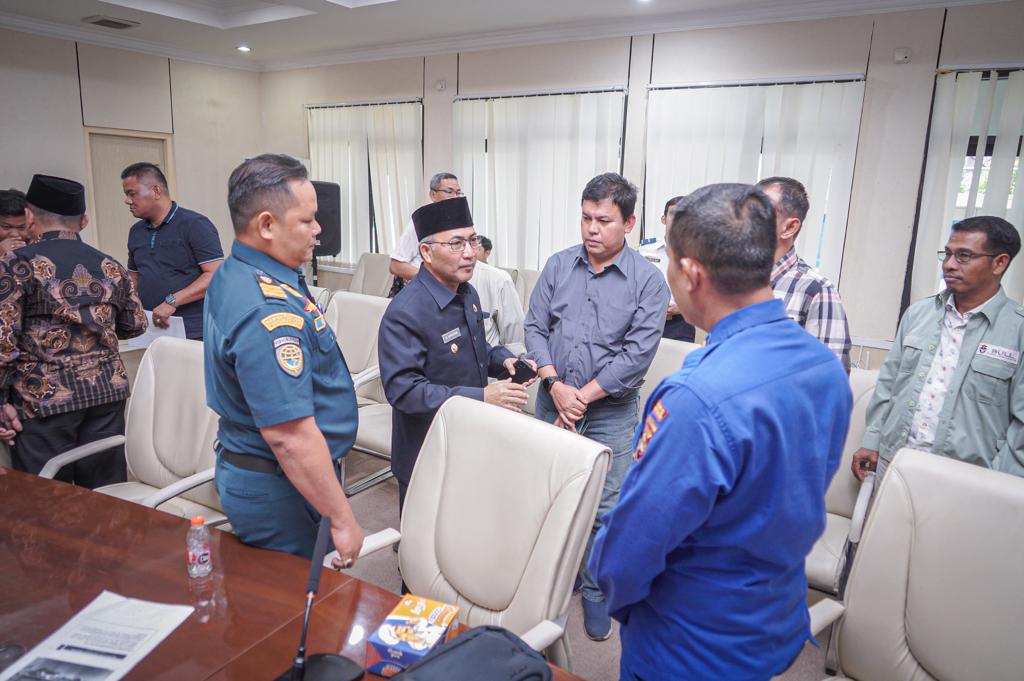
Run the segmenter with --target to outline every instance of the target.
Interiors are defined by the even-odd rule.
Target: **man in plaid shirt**
[[[798,256],[794,244],[809,208],[809,202],[804,185],[795,179],[783,177],[771,177],[760,181],[757,185],[772,201],[776,214],[777,240],[774,265],[770,282],[776,297],[784,301],[789,316],[833,351],[840,360],[845,370],[849,373],[851,343],[846,315],[839,293],[832,283]]]

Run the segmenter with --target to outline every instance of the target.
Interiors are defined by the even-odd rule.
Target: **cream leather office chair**
[[[123,443],[132,481],[105,486],[96,491],[184,517],[204,515],[209,525],[226,522],[213,481],[215,460],[214,444],[219,417],[206,406],[203,367],[203,346],[200,342],[163,337],[154,341],[146,351],[140,364],[128,407],[125,436],[117,436],[79,447],[52,459],[41,473],[41,477],[52,477],[64,465]]]
[[[403,513],[399,555],[403,579],[413,593],[460,606],[460,621],[470,626],[497,624],[514,631],[536,650],[547,650],[550,661],[564,668],[569,668],[569,646],[563,635],[572,586],[592,526],[611,455],[609,449],[593,441],[523,415],[463,397],[453,397],[440,408],[428,432],[411,479]],[[367,537],[364,553],[381,546],[380,536]],[[388,529],[381,535],[392,541],[398,534]]]
[[[874,477],[870,475],[863,485],[856,479],[851,470],[852,455],[861,445],[865,429],[865,413],[874,391],[879,371],[853,368],[850,374],[850,384],[853,395],[853,407],[848,433],[839,467],[826,492],[826,528],[806,558],[805,569],[809,587],[833,595],[840,594],[845,570],[849,544],[859,543],[864,520],[874,483]]]
[[[391,444],[392,410],[384,395],[377,363],[377,337],[381,319],[390,301],[386,298],[344,291],[334,292],[324,317],[334,330],[356,387],[359,410],[359,423],[354,450],[390,462]],[[342,459],[342,483],[346,493],[351,496],[391,477],[390,465],[354,482],[346,483],[345,463]]]
[[[681,368],[687,354],[701,347],[696,344],[672,339],[662,338],[654,358],[644,378],[644,382],[639,391],[641,411],[650,395],[662,380]]]
[[[840,617],[836,636],[842,672],[837,681],[1018,681],[1024,677],[1024,647],[1020,643],[1020,619],[1024,609],[1024,589],[1020,577],[1024,554],[1024,480],[933,454],[903,449],[897,454],[882,481],[849,577],[844,605],[827,599],[811,608],[812,629],[819,631]]]
[[[530,297],[535,286],[540,277],[541,271],[520,269],[515,279],[515,285],[522,302],[524,312],[528,312]]]
[[[387,254],[371,253],[363,253],[360,257],[348,289],[350,292],[386,298],[392,286],[393,276],[390,272],[390,258]]]

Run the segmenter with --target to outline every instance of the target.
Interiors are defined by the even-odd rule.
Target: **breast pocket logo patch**
[[[293,377],[297,377],[301,375],[304,364],[304,356],[298,338],[289,336],[279,338],[274,341],[275,354],[279,367],[287,374]]]

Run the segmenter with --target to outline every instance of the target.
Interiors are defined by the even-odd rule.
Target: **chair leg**
[[[347,497],[355,496],[354,495],[384,481],[393,476],[389,465],[373,473],[351,483],[346,486],[346,458],[340,459],[339,474],[339,480]],[[390,457],[385,456],[374,452],[353,448],[353,451],[357,451],[378,458],[390,461]]]
[[[834,623],[830,628],[825,653],[825,671],[830,676],[834,676],[838,675],[840,668],[838,653],[838,638],[836,634],[837,627]]]

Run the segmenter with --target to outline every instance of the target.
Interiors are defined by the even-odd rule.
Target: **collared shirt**
[[[846,376],[830,352],[788,319],[782,302],[771,300],[746,307],[720,320],[710,332],[707,345],[688,354],[682,368],[662,382],[650,395],[635,442],[634,462],[623,483],[617,505],[606,515],[596,536],[589,566],[621,627],[623,667],[642,678],[762,680],[782,672],[810,637],[804,559],[825,526],[824,494],[840,461],[853,401]]]
[[[259,429],[313,415],[334,460],[343,457],[354,444],[358,417],[353,382],[334,333],[312,300],[299,270],[294,270],[267,255],[235,240],[229,258],[216,270],[208,290],[204,326],[204,346],[207,405],[220,415],[218,439],[227,451],[276,458]]]
[[[948,381],[947,392],[938,413],[931,452],[981,466],[1024,476],[1024,393],[1021,354],[1024,349],[1024,308],[1013,301],[1001,289],[967,321],[955,370]],[[876,451],[889,462],[897,451],[908,444],[914,415],[940,344],[946,309],[951,293],[947,291],[912,304],[903,315],[894,342],[879,373],[872,399],[868,406],[862,447]]]
[[[980,310],[981,306],[962,314],[957,310],[952,296],[946,302],[938,352],[933,360],[920,397],[917,402],[907,446],[926,451],[930,450],[933,443],[938,422],[938,416],[947,395],[950,383],[957,366],[964,336],[969,320]]]
[[[78,233],[64,230],[44,232],[35,242],[3,256],[0,262],[0,391],[24,419],[62,414],[125,399],[129,394],[128,378],[118,350],[118,339],[136,337],[146,330],[147,320],[124,267],[112,258],[81,241]]]
[[[628,397],[639,388],[657,349],[664,326],[669,294],[667,285],[657,268],[626,244],[612,263],[596,273],[582,244],[556,253],[549,258],[531,295],[526,322],[526,347],[539,366],[553,365],[562,381],[574,387],[582,387],[595,378],[602,389],[614,397]]]
[[[777,298],[784,300],[789,316],[833,351],[841,361],[848,374],[851,366],[850,358],[851,340],[843,303],[834,285],[798,256],[795,248],[791,248],[774,266],[771,276],[771,286]]]
[[[415,278],[397,294],[386,310],[379,329],[378,354],[382,382],[386,398],[393,408],[392,451],[391,467],[396,479],[408,484],[420,448],[436,412],[448,398],[459,395],[482,400],[488,376],[498,376],[503,370],[503,360],[513,356],[506,348],[488,346],[483,326],[483,312],[478,294],[470,284],[462,284],[455,293],[443,285],[425,268],[421,268]]]
[[[475,264],[473,276],[469,282],[478,293],[485,314],[484,325],[487,343],[492,346],[504,345],[517,354],[525,353],[524,336],[524,315],[520,299],[511,276],[508,272],[480,261]]]
[[[199,213],[183,208],[172,202],[171,210],[159,225],[153,225],[147,220],[140,220],[131,227],[128,238],[128,270],[139,274],[138,290],[145,309],[152,310],[163,302],[167,295],[180,291],[196,280],[202,273],[201,265],[218,261],[224,258],[217,230],[209,219]],[[174,316],[183,317],[187,338],[202,339],[203,298],[177,307]]]
[[[419,239],[417,238],[413,221],[410,219],[406,225],[400,237],[398,242],[390,254],[391,259],[407,263],[415,267],[419,268],[422,262],[422,257],[419,250]]]

